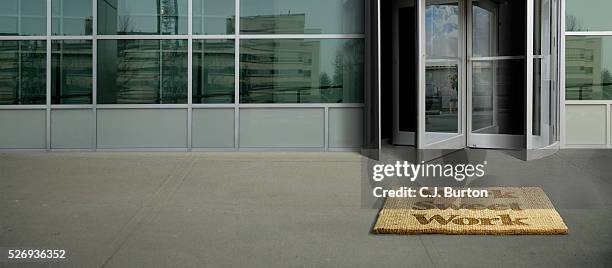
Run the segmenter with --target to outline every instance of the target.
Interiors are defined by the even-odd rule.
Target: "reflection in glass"
[[[472,36],[473,56],[487,56],[494,55],[493,51],[495,50],[494,33],[495,26],[494,17],[494,10],[488,10],[479,6],[475,5],[473,8],[472,16],[473,20]]]
[[[235,91],[235,54],[234,50],[235,44],[234,40],[194,40],[193,51],[193,103],[234,103]]]
[[[187,73],[188,65],[187,40],[98,40],[98,103],[103,104],[168,104],[187,103]]]
[[[302,0],[242,0],[240,9],[241,15],[240,29],[242,34],[360,34],[364,33],[364,0],[310,0],[306,1]]]
[[[263,39],[261,40],[242,40],[240,52],[240,88],[241,102],[246,103],[363,103],[364,69],[364,40],[340,39],[291,39],[275,40]]]
[[[92,1],[88,0],[52,0],[52,35],[92,35]]]
[[[39,41],[0,41],[0,105],[23,105],[46,104],[46,41]]]
[[[553,116],[551,104],[555,102],[552,101],[552,80],[553,66],[551,66],[552,42],[552,37],[555,31],[553,26],[552,15],[552,8],[550,0],[534,0],[534,55],[538,55],[541,57],[533,59],[533,75],[532,120],[532,135],[542,137],[533,141],[533,145],[539,147],[549,145],[552,138],[552,126],[551,117]]]
[[[596,36],[566,36],[566,100],[612,100],[612,37]]]
[[[235,24],[234,26],[235,12],[235,1],[231,0],[227,1],[217,0],[193,0],[193,21],[192,28],[193,34],[200,35],[227,34],[234,34]]]
[[[566,31],[612,31],[612,20],[610,20],[610,10],[612,10],[612,1],[608,0],[566,0],[565,10],[566,14]]]
[[[52,48],[51,93],[52,104],[92,104],[92,41],[86,40],[65,40],[63,41],[52,41]]]
[[[521,135],[525,135],[525,105],[524,60],[515,60],[479,61],[473,62],[472,93],[472,132],[482,134],[498,134]]]
[[[521,56],[525,54],[525,42],[526,38],[525,31],[525,25],[526,21],[525,14],[525,1],[505,0],[479,0],[473,1],[472,12],[473,16],[472,25],[473,32],[472,37],[472,54],[476,57],[503,56]]]
[[[23,36],[42,35],[46,35],[46,0],[32,0],[28,1],[16,0],[0,0],[0,35],[19,35]]]
[[[118,0],[113,1],[103,0],[98,0],[98,4],[97,8],[98,14],[98,34],[107,35],[133,35],[146,34],[157,35],[155,34],[170,35],[187,34],[187,17],[188,0],[140,0],[136,1]]]
[[[552,23],[551,4],[550,0],[534,0],[534,55],[551,55],[552,37],[552,33],[555,31],[552,27]]]
[[[459,128],[458,124],[459,120],[459,106],[458,97],[459,87],[458,68],[456,64],[429,64],[426,68],[426,132],[459,133]]]
[[[454,134],[460,133],[460,119],[459,115],[460,107],[459,94],[460,86],[459,68],[458,64],[460,55],[461,28],[459,22],[460,11],[458,1],[441,2],[437,1],[427,1],[425,13],[426,46],[425,95],[425,118],[426,132],[430,133],[426,138],[432,142],[439,141],[441,137],[445,139],[451,136],[437,136],[431,133],[448,133]]]
[[[459,54],[459,9],[457,1],[455,1],[445,4],[427,4],[425,13],[426,25],[426,48],[427,58],[445,59],[446,58],[457,58]]]

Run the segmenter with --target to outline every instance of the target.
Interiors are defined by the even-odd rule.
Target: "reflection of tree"
[[[604,71],[602,73],[603,96],[604,99],[612,99],[612,74],[608,69],[604,69]]]
[[[163,0],[160,4],[159,11],[162,29],[160,29],[162,34],[178,34],[178,7],[177,0]]]
[[[321,88],[329,88],[332,84],[332,82],[328,74],[326,73],[321,73],[320,78],[320,84]]]
[[[127,15],[125,16],[120,16],[118,19],[118,32],[121,33],[126,33],[131,32],[130,29],[132,24],[131,20],[131,16]]]
[[[579,22],[576,16],[567,14],[569,15],[566,15],[566,31],[580,31],[582,30]]]

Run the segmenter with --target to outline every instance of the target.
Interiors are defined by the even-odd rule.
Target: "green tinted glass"
[[[612,100],[612,37],[600,36],[566,36],[566,100]]]
[[[241,0],[240,14],[241,18],[240,25],[240,31],[244,34],[359,34],[364,32],[364,0],[310,0],[306,1],[302,0]]]
[[[0,41],[0,105],[31,105],[46,104],[46,41]]]
[[[235,45],[233,40],[194,40],[193,51],[193,103],[234,103],[235,89],[235,54],[234,49]]]
[[[99,40],[98,45],[98,67],[97,88],[99,104],[176,104],[187,103],[187,73],[188,65],[187,40]]]
[[[364,45],[363,40],[342,39],[297,39],[267,40],[242,40],[240,51],[240,94],[242,103],[363,103],[364,73]]]
[[[136,1],[118,0],[111,1],[107,0],[98,0],[97,12],[98,14],[98,34],[105,35],[144,35],[148,34],[153,35],[159,34],[168,35],[187,34],[188,21],[187,16],[188,0],[140,0]]]
[[[612,20],[609,19],[610,10],[612,10],[612,1],[608,0],[566,0],[566,6],[565,10],[566,14],[566,31],[612,31]]]
[[[235,24],[235,1],[209,0],[193,0],[193,34],[200,35],[223,34],[234,34]]]
[[[51,97],[52,99],[52,104],[92,104],[92,42],[88,40],[66,40],[64,41],[52,41]]]
[[[2,0],[0,3],[0,35],[20,35],[24,36],[37,35],[46,35],[46,0],[31,0],[27,1],[17,0]]]
[[[93,21],[92,14],[92,1],[88,0],[52,0],[52,35],[92,35],[92,25]]]

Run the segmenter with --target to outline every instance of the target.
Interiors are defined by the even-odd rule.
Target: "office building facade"
[[[314,151],[379,150],[385,146],[411,146],[419,149],[452,150],[466,147],[534,150],[567,147],[610,147],[610,74],[607,67],[606,21],[591,19],[578,0],[538,0],[321,0],[309,1],[287,0],[6,0],[0,6],[0,150],[193,151]],[[571,27],[564,19],[566,8]]]

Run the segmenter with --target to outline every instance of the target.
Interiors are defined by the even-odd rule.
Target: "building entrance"
[[[558,79],[557,64],[558,8],[556,0],[398,0],[393,4],[393,145],[414,146],[432,155],[424,157],[433,158],[446,152],[465,148],[510,149],[515,150],[544,148],[557,141],[557,127]]]

